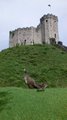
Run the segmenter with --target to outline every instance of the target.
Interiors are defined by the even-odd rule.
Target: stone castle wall
[[[59,41],[59,37],[58,28],[58,17],[54,15],[50,14],[46,14],[48,15],[44,15],[40,20],[41,27],[42,41],[44,43],[50,44],[51,43],[51,39],[54,39],[56,43]]]
[[[41,44],[45,43],[49,44],[54,41],[54,42],[58,42],[59,38],[58,31],[58,20],[57,16],[50,14],[46,14],[48,15],[44,15],[40,20],[40,24],[35,28],[35,27],[19,28],[13,31],[10,31],[9,36],[9,47],[13,47],[17,45],[16,44],[22,45],[21,44],[25,45],[26,43],[26,45]]]

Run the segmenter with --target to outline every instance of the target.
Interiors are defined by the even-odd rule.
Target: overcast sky
[[[62,41],[64,45],[67,45],[67,1],[65,0],[0,0],[0,50],[4,49],[9,47],[9,31],[13,30],[17,28],[27,27],[34,26],[36,27],[39,23],[41,21],[39,21],[40,19],[44,14],[51,13],[58,16],[59,21],[58,23],[59,33],[59,37],[60,41]],[[48,4],[51,4],[51,10],[48,6]]]

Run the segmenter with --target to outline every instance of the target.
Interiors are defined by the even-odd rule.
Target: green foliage
[[[50,88],[51,87],[67,87],[67,52],[63,51],[59,48],[55,47],[57,46],[47,45],[32,45],[26,46],[20,45],[22,46],[15,46],[17,47],[7,49],[0,52],[0,86],[11,86],[26,87],[24,82],[23,80],[23,76],[24,74],[23,69],[26,68],[31,76],[38,82],[42,82],[47,81],[47,82]]]
[[[0,88],[0,120],[67,120],[67,88],[51,88],[47,89],[46,87],[46,90],[42,92],[38,92],[35,90],[26,89],[18,88],[9,87],[7,88]]]

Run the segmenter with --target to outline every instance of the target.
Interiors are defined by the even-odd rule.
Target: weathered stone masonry
[[[40,24],[36,27],[37,28],[33,27],[19,28],[13,31],[10,31],[9,34],[9,47],[13,47],[17,45],[17,44],[22,45],[20,44],[26,45],[24,44],[28,45],[39,44],[43,44],[47,43],[48,44],[57,43],[59,41],[58,26],[58,17],[54,15],[50,14],[46,14],[48,15],[44,15],[40,20]]]

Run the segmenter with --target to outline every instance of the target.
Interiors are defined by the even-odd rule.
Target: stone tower
[[[33,27],[19,28],[13,31],[10,31],[9,34],[9,47],[13,47],[17,45],[17,44],[22,45],[20,44],[26,45],[41,44],[46,44],[44,43],[49,44],[53,44],[58,43],[59,39],[58,26],[58,17],[54,15],[50,14],[46,14],[48,15],[43,15],[45,16],[41,17],[39,25],[36,26],[38,27]]]
[[[42,43],[53,44],[57,43],[59,40],[58,26],[58,17],[54,15],[50,14],[46,14],[48,15],[44,15],[40,20],[41,28],[41,38],[42,36],[41,40],[42,38]]]

